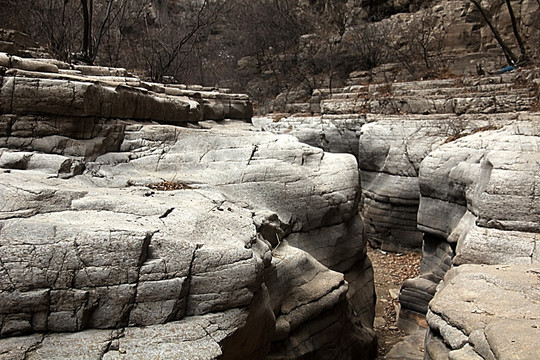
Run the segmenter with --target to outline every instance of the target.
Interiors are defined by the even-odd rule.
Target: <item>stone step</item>
[[[517,87],[513,84],[507,83],[501,84],[486,84],[471,86],[458,86],[458,83],[453,87],[429,88],[425,89],[421,88],[402,90],[396,89],[392,89],[390,93],[394,96],[427,96],[431,97],[452,96],[458,96],[466,94],[475,95],[484,95],[482,94],[497,95],[512,94],[517,91],[521,92],[530,89],[530,87]]]
[[[309,107],[298,104],[289,107],[290,112],[305,112],[309,110],[326,114],[369,113],[400,113],[423,114],[439,113],[444,114],[455,113],[459,114],[468,113],[491,113],[527,110],[534,106],[537,101],[536,89],[540,80],[540,71],[536,69],[520,69],[519,71],[479,77],[470,77],[446,79],[417,81],[409,81],[363,85],[354,85],[333,89],[318,89],[314,91]]]
[[[519,111],[525,111],[531,109],[535,104],[537,100],[535,96],[526,91],[521,90],[511,94],[507,94],[483,96],[465,96],[449,98],[444,96],[427,98],[423,97],[383,97],[376,99],[367,99],[359,97],[355,99],[329,99],[321,101],[321,113],[326,114],[367,113],[390,114],[442,114],[491,113],[495,113]]]
[[[331,92],[320,92],[320,94],[330,99],[346,99],[377,95],[381,94],[385,95],[400,96],[453,96],[465,94],[483,94],[488,93],[492,95],[510,94],[516,91],[531,90],[535,86],[508,82],[497,82],[493,83],[489,82],[460,82],[454,81],[446,83],[449,86],[431,86],[431,84],[424,82],[420,82],[414,85],[408,86],[410,84],[401,83],[365,86],[365,87],[358,86],[336,89]]]
[[[0,111],[6,114],[35,114],[57,116],[98,117],[107,118],[141,120],[151,120],[174,124],[203,120],[222,120],[226,118],[244,120],[252,117],[252,105],[247,95],[240,94],[222,93],[211,88],[176,87],[146,82],[134,77],[110,76],[85,76],[66,73],[33,71],[10,68],[0,78]]]
[[[325,96],[343,93],[347,93],[366,92],[370,93],[377,92],[385,92],[387,88],[391,88],[393,92],[435,89],[462,87],[477,87],[483,85],[514,85],[521,79],[526,79],[530,81],[540,78],[540,71],[535,69],[527,69],[523,70],[500,74],[477,77],[469,77],[445,79],[427,80],[414,81],[388,82],[358,85],[352,85],[340,88],[326,89],[317,89],[316,92],[321,95]],[[486,89],[487,92],[493,89]]]

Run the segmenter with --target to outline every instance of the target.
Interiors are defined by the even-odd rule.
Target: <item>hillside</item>
[[[352,73],[368,82],[438,78],[445,76],[494,72],[506,66],[505,55],[480,13],[470,0],[398,0],[342,0],[336,1],[314,0],[265,0],[254,2],[242,0],[188,1],[116,1],[92,0],[93,16],[85,23],[80,1],[75,0],[42,2],[2,0],[0,18],[3,26],[27,33],[52,55],[60,60],[93,62],[97,65],[123,67],[148,79],[231,88],[236,91],[247,92],[261,106],[260,113],[281,109],[279,103],[270,102],[276,95],[306,97],[318,88],[331,88],[343,86]],[[530,63],[538,63],[540,36],[540,5],[537,0],[511,1],[517,29]],[[516,58],[520,55],[519,43],[514,35],[510,14],[504,0],[482,2],[486,14]],[[90,39],[84,42],[87,27]]]

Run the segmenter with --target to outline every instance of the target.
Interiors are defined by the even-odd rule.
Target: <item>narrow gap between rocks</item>
[[[395,253],[383,251],[372,247],[368,244],[368,255],[372,262],[374,271],[374,279],[377,298],[375,313],[374,329],[378,337],[378,355],[377,359],[387,359],[387,355],[393,346],[402,340],[407,334],[397,328],[396,322],[399,303],[398,298],[400,287],[405,279],[417,277],[422,256],[421,252],[407,253]]]

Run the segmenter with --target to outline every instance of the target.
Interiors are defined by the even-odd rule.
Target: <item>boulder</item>
[[[402,310],[406,303],[422,303],[422,309],[417,309],[418,314],[428,308],[427,322],[430,333],[426,340],[426,359],[461,358],[468,357],[489,359],[506,358],[507,348],[524,349],[519,358],[527,358],[527,353],[537,353],[536,344],[525,335],[519,340],[493,334],[493,329],[498,326],[516,334],[537,325],[529,322],[538,320],[529,316],[537,311],[538,301],[537,280],[539,228],[540,219],[537,189],[540,153],[540,119],[534,114],[522,114],[518,120],[498,130],[482,131],[450,142],[440,147],[425,158],[420,167],[420,186],[421,196],[418,217],[418,227],[426,233],[424,247],[434,249],[425,252],[419,278],[403,283],[402,294],[419,292],[424,295],[423,302],[403,296]],[[445,276],[437,292],[432,291]],[[427,304],[434,293],[434,298]]]
[[[56,65],[51,63],[37,60],[27,59],[22,58],[15,56],[11,56],[10,67],[16,68],[18,69],[30,71],[47,72],[58,73],[59,69]]]
[[[256,132],[247,122],[205,123],[205,130],[116,120],[118,136],[116,149],[104,149],[93,157],[76,157],[63,152],[43,153],[39,142],[57,132],[66,139],[83,141],[102,136],[111,124],[103,119],[101,127],[87,128],[68,121],[55,123],[47,116],[21,115],[4,116],[4,142],[13,134],[29,139],[24,150],[0,149],[0,198],[3,205],[0,211],[0,320],[0,349],[11,358],[183,358],[187,357],[216,358],[284,359],[305,356],[319,359],[342,358],[369,359],[376,347],[372,323],[373,285],[357,210],[359,198],[357,163],[352,155],[332,154],[300,143],[294,137]],[[349,286],[343,274],[355,270],[354,293],[348,296]]]
[[[269,117],[257,117],[251,120],[255,126],[263,130],[278,134],[288,134],[297,137],[301,142],[318,147],[328,152],[341,153],[348,153],[358,156],[358,141],[360,134],[360,130],[364,124],[371,120],[364,115],[357,115],[349,114],[347,115],[293,116],[278,117],[277,115],[274,119]]]
[[[540,351],[540,346],[536,340],[540,334],[540,324],[537,315],[540,310],[540,267],[536,264],[526,265],[464,265],[454,268],[447,273],[444,282],[430,304],[427,319],[431,332],[426,339],[426,359],[441,359],[534,359]]]

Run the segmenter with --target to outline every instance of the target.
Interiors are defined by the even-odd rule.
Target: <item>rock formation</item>
[[[426,359],[504,359],[513,351],[521,358],[538,353],[538,279],[540,126],[537,70],[524,70],[500,75],[364,85],[360,75],[345,88],[315,90],[308,102],[286,105],[300,114],[276,114],[243,122],[253,115],[249,98],[223,89],[167,85],[143,81],[123,69],[71,65],[48,59],[29,59],[0,54],[0,355],[7,358],[155,358],[252,359],[341,358],[370,359],[374,356],[373,309],[373,273],[365,249],[366,241],[389,251],[424,251],[419,277],[405,281],[400,292],[400,326],[407,329],[419,324],[429,328],[426,344]]]
[[[535,71],[525,72],[479,78],[440,80],[417,82],[399,82],[391,84],[356,85],[332,91],[318,90],[311,100],[312,109],[318,100],[322,114],[317,116],[298,115],[257,118],[253,122],[263,129],[277,133],[294,135],[304,142],[331,152],[347,152],[355,155],[358,160],[362,185],[362,216],[369,241],[385,250],[397,251],[419,249],[422,245],[423,232],[417,229],[417,215],[420,196],[418,173],[421,161],[431,152],[447,141],[481,130],[495,129],[519,119],[517,112],[528,110],[537,102],[531,80],[539,76]],[[359,142],[359,148],[353,146]]]
[[[83,358],[88,359],[141,358],[260,359],[333,358],[371,359],[374,353],[372,274],[357,210],[360,197],[357,165],[353,156],[326,153],[288,136],[257,132],[249,123],[222,119],[250,119],[252,106],[247,97],[213,89],[179,87],[144,82],[119,69],[88,67],[75,68],[48,60],[29,60],[0,54],[2,70],[0,103],[0,353],[3,358],[16,359]]]
[[[430,330],[426,345],[427,359],[459,358],[460,354],[469,354],[470,358],[506,358],[510,351],[519,358],[533,358],[539,352],[538,343],[530,340],[539,324],[536,315],[540,306],[538,241],[539,242],[540,206],[537,187],[540,167],[540,116],[531,113],[497,131],[480,132],[444,145],[429,155],[422,163],[420,171],[420,186],[422,194],[418,216],[419,228],[435,241],[439,241],[438,248],[448,247],[455,249],[454,268],[448,272],[429,306],[427,320]],[[517,335],[526,332],[523,338]]]
[[[521,356],[539,353],[527,334],[521,341],[494,335],[495,321],[506,329],[521,333],[536,326],[534,315],[519,315],[536,313],[538,304],[537,277],[539,227],[540,221],[537,185],[540,162],[540,117],[536,111],[538,104],[538,70],[523,70],[513,73],[463,79],[436,80],[363,86],[354,85],[321,97],[326,91],[316,91],[323,114],[318,116],[297,115],[258,119],[258,125],[273,132],[293,134],[304,141],[327,150],[354,154],[358,159],[362,188],[361,212],[368,241],[386,250],[405,251],[422,247],[423,257],[419,277],[405,281],[400,292],[400,327],[410,331],[419,325],[431,328],[426,345],[427,359],[503,358],[512,341],[518,342]],[[477,301],[477,308],[470,317],[457,315],[463,309],[468,309]],[[516,302],[524,304],[517,313],[510,310]],[[355,152],[350,146],[357,137],[360,148]],[[493,323],[473,314],[493,316]],[[498,291],[511,293],[506,300],[498,295]]]

